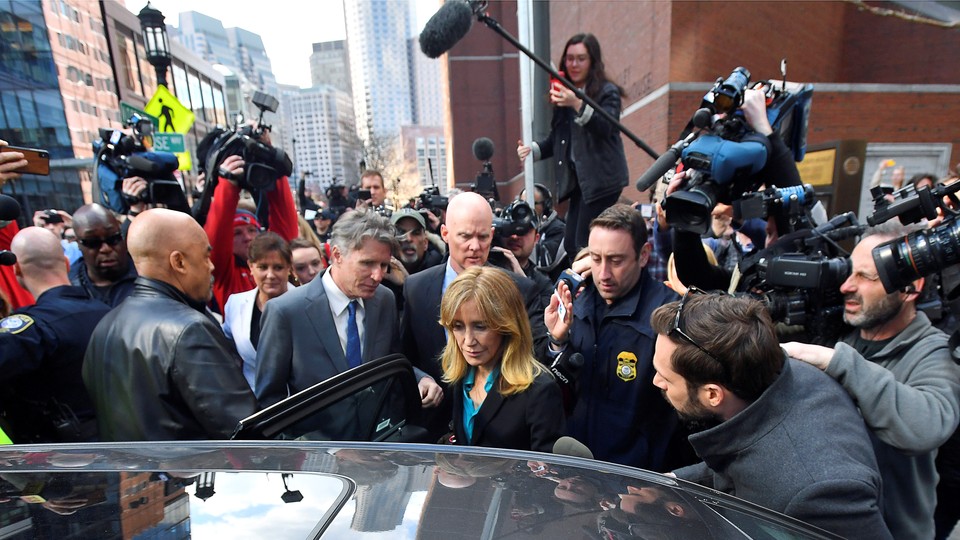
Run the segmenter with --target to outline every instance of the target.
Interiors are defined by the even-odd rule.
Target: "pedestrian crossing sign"
[[[144,108],[145,112],[159,119],[158,133],[168,132],[186,134],[194,123],[195,115],[191,110],[182,105],[172,93],[164,85],[159,85],[154,95]]]

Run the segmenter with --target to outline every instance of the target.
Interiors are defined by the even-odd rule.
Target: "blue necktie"
[[[348,305],[347,338],[346,353],[346,357],[349,367],[352,368],[359,366],[361,363],[361,347],[356,315],[357,303],[354,299]]]

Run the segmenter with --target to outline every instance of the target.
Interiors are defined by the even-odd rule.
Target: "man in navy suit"
[[[333,228],[331,236],[331,265],[322,276],[267,303],[262,316],[255,385],[255,393],[261,405],[267,407],[293,394],[355,366],[387,355],[399,350],[396,304],[392,293],[380,283],[389,266],[392,250],[396,243],[394,228],[387,219],[371,211],[351,211],[340,218]],[[442,391],[433,378],[418,373],[423,407],[437,406],[442,400]]]
[[[432,267],[410,276],[404,286],[404,313],[401,325],[402,351],[413,364],[438,381],[443,373],[439,359],[448,339],[439,321],[442,294],[459,273],[468,268],[487,264],[493,237],[493,213],[489,204],[480,194],[465,192],[451,198],[446,215],[446,223],[441,226],[441,236],[448,246],[449,257],[445,264]],[[522,295],[527,309],[536,350],[545,350],[547,346],[547,333],[543,321],[543,306],[532,280],[515,273],[510,273]],[[430,416],[427,427],[431,434],[439,437],[447,431],[452,413],[452,402],[448,398]]]

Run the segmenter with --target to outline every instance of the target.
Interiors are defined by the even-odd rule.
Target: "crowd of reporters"
[[[135,202],[124,216],[98,204],[35,213],[33,226],[18,232],[15,222],[0,230],[0,239],[18,260],[1,271],[8,312],[0,324],[4,388],[3,429],[14,442],[228,439],[239,420],[331,376],[391,353],[402,352],[415,367],[429,441],[550,451],[562,436],[574,436],[597,458],[676,475],[736,495],[847,536],[926,538],[934,535],[934,509],[941,489],[936,536],[943,537],[958,517],[948,505],[958,477],[955,446],[944,446],[935,467],[934,458],[960,422],[960,378],[952,278],[920,276],[899,290],[885,292],[872,250],[940,220],[906,229],[892,222],[864,232],[849,258],[849,270],[832,294],[844,299],[836,314],[846,325],[837,339],[798,342],[742,276],[751,255],[788,243],[827,222],[824,210],[809,204],[799,222],[776,210],[764,220],[742,220],[722,201],[714,209],[709,233],[673,228],[659,200],[683,189],[686,172],[661,183],[651,217],[626,204],[607,205],[577,235],[587,239],[583,251],[566,254],[563,227],[549,188],[536,184],[533,207],[520,198],[502,207],[473,192],[460,193],[430,209],[417,201],[392,209],[381,173],[364,170],[355,192],[337,189],[318,202],[301,190],[298,205],[283,174],[267,189],[243,189],[246,162],[241,155],[230,155],[206,172],[211,196],[201,216]],[[747,184],[788,188],[802,184],[790,152],[762,115],[762,93],[749,91],[742,110],[755,132],[769,139],[770,158]],[[350,411],[343,411],[318,430],[334,440],[349,430]],[[133,176],[122,181],[122,193],[136,201],[149,182]],[[2,158],[3,181],[16,181],[13,158]]]

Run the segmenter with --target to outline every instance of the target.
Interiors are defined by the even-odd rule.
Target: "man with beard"
[[[818,367],[841,384],[857,403],[863,417],[874,436],[872,440],[883,477],[883,516],[895,538],[934,538],[937,474],[935,468],[936,449],[954,433],[960,417],[960,369],[952,359],[947,335],[933,327],[925,314],[916,310],[916,302],[925,280],[919,279],[902,289],[887,294],[880,280],[872,252],[875,247],[909,233],[910,229],[892,221],[867,231],[851,255],[851,275],[839,288],[845,297],[844,321],[855,328],[832,349],[803,343],[787,343],[783,347],[790,355]]]
[[[881,479],[868,431],[849,396],[831,379],[805,363],[786,358],[777,341],[774,325],[763,305],[754,299],[718,294],[705,294],[692,287],[679,302],[668,303],[652,312],[651,325],[658,335],[653,362],[656,374],[652,380],[685,423],[695,431],[688,439],[703,462],[674,471],[677,477],[713,488],[796,518],[848,538],[891,538],[880,509]]]
[[[69,275],[71,284],[83,288],[90,298],[97,299],[115,308],[132,292],[137,275],[137,271],[128,254],[126,241],[121,232],[121,224],[111,211],[105,207],[95,203],[83,206],[74,213],[73,226],[83,260],[73,263]]]
[[[443,254],[430,242],[424,218],[418,211],[404,207],[391,215],[391,221],[397,230],[397,238],[399,242],[399,259],[407,273],[412,275],[418,272],[437,265],[443,262]]]

